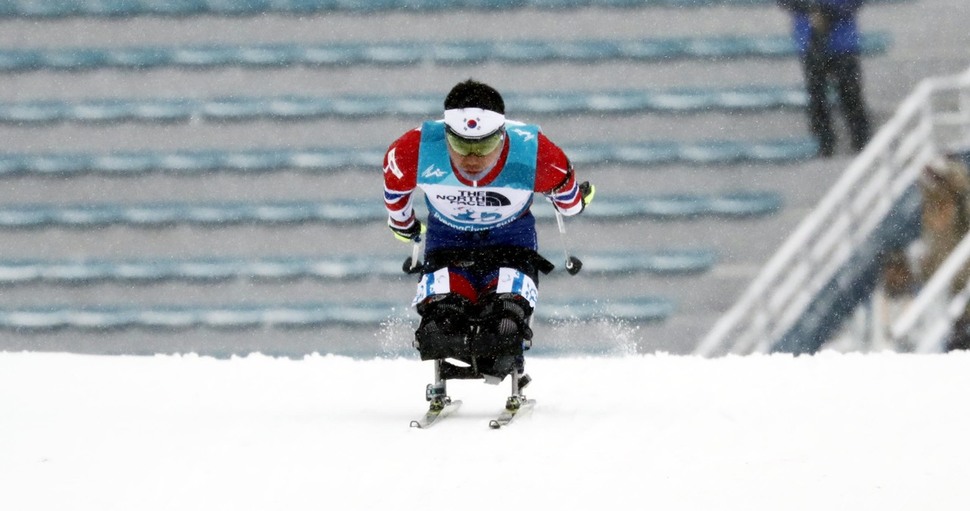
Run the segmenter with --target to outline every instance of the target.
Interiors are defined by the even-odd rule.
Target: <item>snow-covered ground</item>
[[[431,378],[431,364],[409,359],[358,360],[324,355],[295,360],[255,356],[225,360],[193,356],[122,357],[0,352],[0,507],[7,510],[425,510],[429,509],[872,510],[970,510],[969,355],[822,354],[815,356],[758,356],[709,359],[660,355],[607,358],[532,358],[527,369],[534,378],[528,394],[539,401],[534,412],[508,428],[490,431],[486,423],[502,406],[509,388],[476,382],[451,382],[451,394],[466,403],[456,415],[430,430],[411,429],[408,422],[424,411],[423,387]]]

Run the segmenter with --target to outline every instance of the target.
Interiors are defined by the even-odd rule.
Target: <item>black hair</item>
[[[504,101],[501,95],[497,90],[490,86],[472,79],[468,79],[455,85],[448,94],[444,101],[444,110],[466,108],[479,108],[496,112],[505,115]]]

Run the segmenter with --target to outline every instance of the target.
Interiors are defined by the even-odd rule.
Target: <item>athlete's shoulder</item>
[[[403,134],[389,145],[388,152],[395,149],[402,150],[407,150],[413,147],[415,151],[420,144],[421,134],[421,127],[419,126],[408,131]]]
[[[408,131],[391,143],[384,157],[383,166],[385,180],[390,187],[396,189],[413,188],[417,169],[421,135],[420,127]]]
[[[540,131],[538,138],[538,148],[536,168],[536,191],[542,193],[548,193],[555,189],[560,187],[570,179],[572,174],[570,160],[563,150]]]
[[[540,167],[548,165],[560,167],[567,167],[569,164],[569,160],[563,149],[551,140],[544,134],[541,131],[538,135],[538,149],[537,160]]]

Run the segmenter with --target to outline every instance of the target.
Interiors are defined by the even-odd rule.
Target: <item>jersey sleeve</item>
[[[559,212],[566,216],[576,215],[583,210],[583,204],[574,170],[570,161],[561,148],[555,144],[540,132],[539,134],[535,191],[548,197]]]
[[[407,229],[414,223],[415,217],[412,200],[413,194],[417,181],[418,150],[420,143],[420,129],[415,129],[406,133],[390,145],[384,157],[383,164],[385,206],[388,213],[388,226],[400,229]]]

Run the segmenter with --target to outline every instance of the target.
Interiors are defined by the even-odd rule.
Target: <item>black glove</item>
[[[390,225],[389,226],[397,239],[405,243],[413,241],[426,231],[426,228],[416,217],[413,222],[407,229],[400,229]]]

